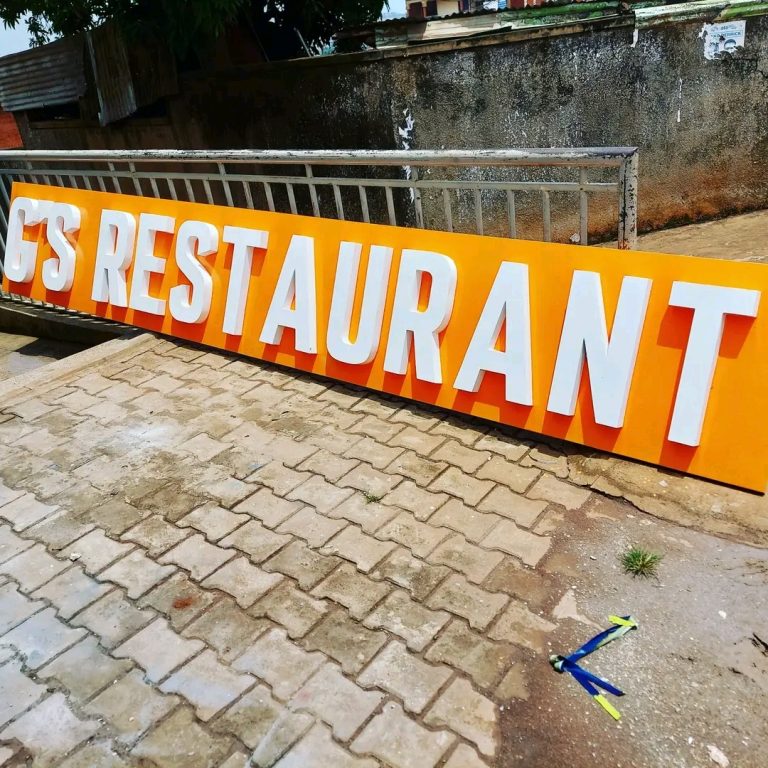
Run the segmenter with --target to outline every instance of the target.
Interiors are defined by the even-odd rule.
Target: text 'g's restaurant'
[[[762,294],[768,282],[768,267],[763,265],[425,231],[62,188],[15,183],[9,219],[3,287],[11,292],[258,358],[764,492],[768,441],[768,333]]]

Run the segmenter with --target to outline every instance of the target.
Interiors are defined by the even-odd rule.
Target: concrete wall
[[[746,46],[724,60],[706,60],[700,22],[671,24],[640,30],[635,42],[632,23],[592,24],[584,31],[422,54],[381,52],[258,66],[213,76],[183,79],[181,94],[169,102],[167,117],[154,118],[151,127],[130,119],[105,129],[63,121],[54,125],[21,123],[27,147],[114,147],[139,146],[298,148],[395,148],[403,145],[397,128],[404,126],[404,109],[413,116],[408,142],[411,148],[451,148],[626,145],[640,146],[640,225],[643,230],[768,206],[768,15],[747,18]],[[607,237],[615,228],[616,207],[613,198],[591,204],[592,231]],[[555,232],[562,239],[575,229],[571,215]],[[553,210],[577,210],[575,201],[555,201]],[[503,225],[493,222],[491,232]]]

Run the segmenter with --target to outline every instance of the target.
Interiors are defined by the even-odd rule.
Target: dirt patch
[[[734,768],[763,768],[768,740],[768,656],[763,643],[768,636],[768,563],[766,552],[639,515],[626,504],[598,498],[585,514],[570,514],[556,535],[557,545],[544,567],[560,586],[560,626],[550,639],[548,652],[532,656],[528,667],[530,699],[505,705],[501,712],[502,748],[498,766],[523,765],[529,768],[566,764],[574,768],[599,765],[638,768],[715,766],[721,752]],[[624,690],[627,696],[611,700],[624,715],[616,724],[570,677],[553,672],[547,661],[548,653],[570,653],[596,632],[592,622],[605,628],[608,614],[632,614],[639,622],[639,630],[593,654],[585,666]],[[658,579],[636,579],[623,573],[617,557],[627,546],[638,544],[664,554]]]

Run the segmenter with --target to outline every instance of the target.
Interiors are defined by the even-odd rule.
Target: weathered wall
[[[257,66],[209,78],[189,78],[182,83],[182,94],[168,103],[168,117],[155,119],[152,129],[131,118],[104,130],[92,125],[62,122],[54,126],[23,124],[27,147],[139,147],[143,146],[297,148],[394,148],[402,145],[397,129],[404,123],[403,110],[409,109],[414,119],[411,148],[460,148],[542,146],[637,145],[641,149],[640,226],[645,229],[768,206],[768,16],[747,18],[746,46],[727,60],[705,60],[700,23],[678,23],[641,30],[633,45],[633,26],[595,27],[578,33],[417,55],[366,54]],[[607,235],[616,225],[613,200],[591,206],[592,228]],[[568,226],[556,234],[567,236]]]

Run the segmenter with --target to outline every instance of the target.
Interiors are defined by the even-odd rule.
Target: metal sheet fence
[[[0,252],[4,257],[11,186],[15,180],[60,186],[368,222],[552,241],[560,216],[577,222],[578,230],[568,239],[587,245],[590,231],[589,210],[594,200],[607,201],[618,214],[616,233],[619,248],[628,249],[636,245],[638,152],[634,147],[613,148],[405,151],[301,151],[215,150],[12,151],[0,152]]]

